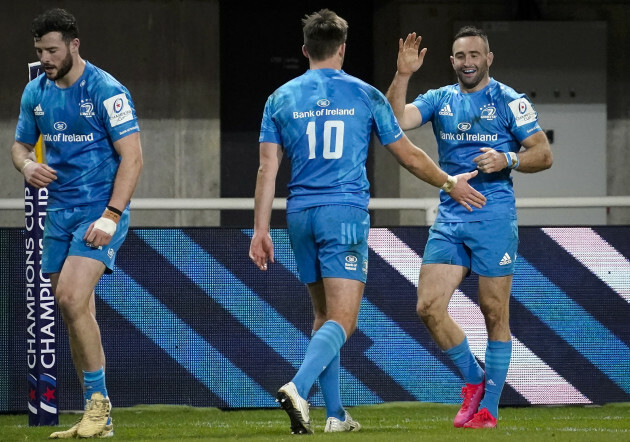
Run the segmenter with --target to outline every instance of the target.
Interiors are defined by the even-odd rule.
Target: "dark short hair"
[[[59,8],[55,8],[46,11],[38,16],[32,21],[31,32],[35,39],[40,39],[49,32],[60,32],[64,41],[68,43],[74,39],[79,37],[79,31],[77,22],[75,18],[71,13],[64,9]]]
[[[310,57],[315,60],[323,60],[332,56],[340,45],[346,42],[348,26],[348,22],[329,9],[322,9],[319,11],[305,16],[302,21],[303,26],[304,44]]]
[[[455,35],[453,41],[454,41],[460,38],[473,36],[474,37],[479,37],[483,39],[489,51],[489,44],[488,37],[486,33],[483,29],[472,26],[462,26],[459,30]]]

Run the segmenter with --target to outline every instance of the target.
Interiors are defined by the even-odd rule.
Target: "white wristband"
[[[503,154],[506,156],[507,163],[507,167],[510,169],[515,169],[518,167],[519,163],[519,159],[516,153],[511,151]]]
[[[116,231],[117,223],[108,218],[102,217],[96,221],[94,225],[94,229],[98,229],[111,236],[113,236]]]
[[[457,177],[455,177],[448,175],[446,182],[441,187],[441,189],[445,191],[446,193],[450,193],[453,189],[457,183]]]

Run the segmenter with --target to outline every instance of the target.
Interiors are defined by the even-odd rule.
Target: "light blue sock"
[[[444,351],[453,362],[459,370],[463,378],[465,383],[472,384],[478,384],[482,382],[484,378],[484,373],[471,351],[466,337],[463,342],[460,344]]]
[[[488,341],[486,352],[485,361],[486,382],[485,383],[485,393],[478,409],[487,408],[490,413],[493,417],[498,418],[498,407],[501,394],[506,379],[512,352],[512,341],[507,342],[495,341]]]
[[[326,408],[326,418],[334,417],[342,421],[345,421],[345,411],[342,404],[340,393],[340,354],[339,351],[319,376],[319,381]]]
[[[328,365],[318,378],[326,408],[327,418],[332,417],[338,418],[340,420],[345,420],[345,411],[343,407],[340,395],[340,353],[337,353],[333,359]],[[312,337],[316,332],[314,329],[311,334]]]
[[[105,397],[109,396],[105,385],[105,375],[103,367],[99,368],[101,369],[91,372],[83,371],[84,385],[84,400],[88,401],[87,400],[91,398],[92,394],[99,392]]]
[[[305,357],[298,371],[292,381],[295,385],[298,392],[302,398],[306,399],[314,383],[317,379],[339,352],[346,339],[346,335],[343,327],[334,321],[329,320],[325,322],[319,330],[315,333],[308,346]]]

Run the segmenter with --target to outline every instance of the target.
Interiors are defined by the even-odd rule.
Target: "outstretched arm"
[[[461,174],[453,177],[442,171],[424,151],[416,146],[405,136],[386,146],[400,164],[418,178],[436,187],[442,188],[456,201],[472,212],[472,206],[478,208],[482,208],[486,201],[486,198],[468,184],[468,180],[476,176],[477,171]]]
[[[272,209],[273,200],[275,195],[275,186],[276,178],[282,158],[282,149],[280,145],[274,143],[264,142],[260,144],[260,165],[258,170],[255,193],[254,232],[250,245],[249,256],[259,269],[263,270],[267,270],[267,261],[274,262],[274,253],[273,244],[270,234],[270,220]]]
[[[399,38],[399,48],[397,62],[397,71],[391,84],[386,94],[386,96],[392,107],[402,129],[406,130],[418,127],[422,122],[422,117],[417,107],[411,104],[406,104],[406,98],[409,80],[412,74],[418,70],[422,65],[427,49],[425,48],[419,50],[422,36],[416,36],[416,33],[412,33],[407,36],[405,40]]]

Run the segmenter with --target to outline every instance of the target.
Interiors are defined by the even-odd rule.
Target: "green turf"
[[[305,438],[309,440],[360,441],[474,441],[496,440],[525,441],[630,441],[630,403],[582,407],[535,407],[501,408],[499,426],[491,430],[454,429],[452,419],[458,408],[453,405],[396,402],[378,405],[353,407],[350,414],[364,426],[359,433],[323,434],[325,411],[319,408],[310,410],[315,432],[313,436],[293,436],[289,434],[289,421],[285,413],[278,409],[223,411],[217,409],[159,405],[124,408],[114,408],[112,414],[115,432],[114,440],[152,441],[233,440],[256,441],[285,441]],[[28,427],[26,414],[16,415],[0,415],[0,441],[23,441],[44,440],[57,427]],[[76,414],[63,413],[60,417],[60,428],[66,429],[79,418]]]

